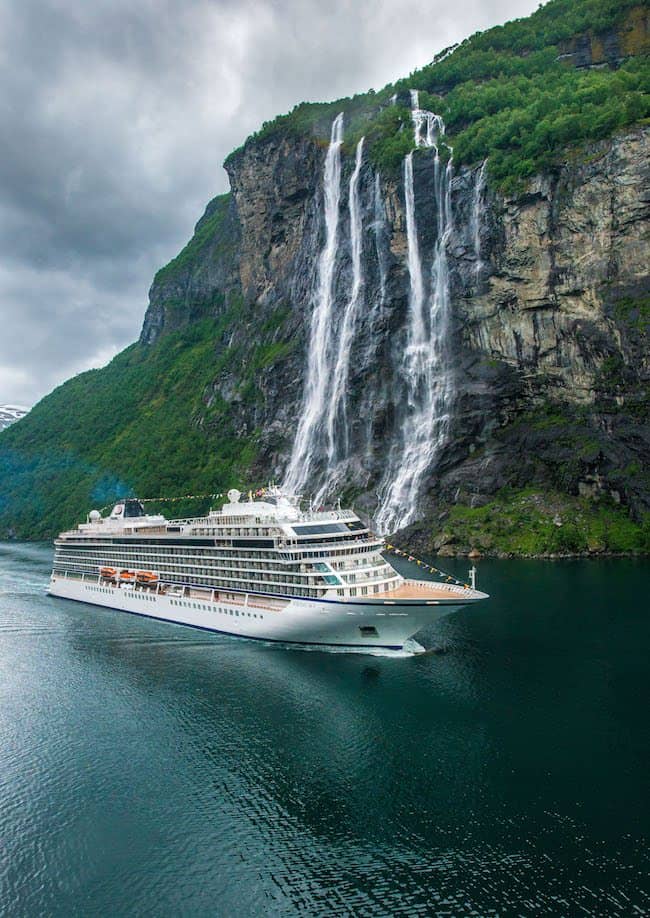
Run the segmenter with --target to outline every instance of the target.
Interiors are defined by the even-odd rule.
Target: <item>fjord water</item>
[[[13,915],[248,915],[273,914],[642,915],[650,908],[647,880],[648,648],[647,563],[623,560],[559,562],[480,562],[479,584],[494,597],[481,608],[457,614],[421,640],[444,653],[402,659],[303,651],[237,640],[45,596],[50,548],[5,543],[0,549],[0,914]],[[466,563],[447,563],[456,573],[464,573]]]

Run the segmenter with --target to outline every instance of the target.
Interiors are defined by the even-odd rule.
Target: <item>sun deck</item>
[[[468,587],[450,583],[440,583],[433,581],[425,581],[405,580],[398,588],[384,592],[378,597],[372,597],[384,602],[399,602],[410,601],[414,602],[459,601],[463,602],[475,600],[481,598],[485,598],[486,594],[481,593]]]

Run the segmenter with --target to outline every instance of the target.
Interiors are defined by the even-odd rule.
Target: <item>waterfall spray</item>
[[[388,466],[380,487],[380,504],[375,521],[380,532],[389,532],[406,526],[416,518],[423,480],[445,441],[448,428],[451,390],[447,351],[449,300],[449,277],[447,249],[453,226],[451,210],[452,150],[445,167],[441,162],[439,150],[444,134],[444,123],[438,115],[420,109],[418,91],[412,91],[414,144],[434,149],[433,177],[437,219],[436,240],[431,270],[429,297],[425,304],[425,287],[418,241],[413,178],[413,151],[404,160],[404,183],[409,279],[410,283],[407,340],[401,368],[406,390],[406,403],[398,438],[390,452]]]
[[[478,282],[483,266],[481,255],[481,244],[480,235],[484,202],[484,197],[486,181],[486,171],[487,159],[485,159],[480,167],[477,171],[474,189],[471,225],[475,263],[474,266],[475,280]]]
[[[352,280],[350,292],[345,308],[339,334],[336,357],[331,382],[331,390],[326,415],[326,429],[328,470],[325,482],[316,498],[317,502],[323,498],[329,489],[335,475],[335,467],[337,460],[346,456],[348,451],[347,400],[351,350],[359,311],[362,304],[363,271],[362,264],[362,220],[359,190],[359,179],[362,165],[364,138],[356,146],[355,166],[349,182],[348,206],[350,225],[350,246],[352,270]]]
[[[373,217],[372,227],[375,240],[375,248],[379,271],[379,301],[374,304],[375,308],[380,308],[385,304],[386,298],[387,263],[386,255],[387,237],[386,217],[382,195],[380,175],[376,172],[374,184]]]
[[[319,260],[318,284],[312,313],[305,392],[300,419],[284,481],[284,488],[297,494],[308,480],[315,457],[318,436],[321,430],[326,402],[329,379],[329,366],[332,350],[332,322],[334,269],[338,245],[341,163],[340,151],[343,139],[343,113],[339,113],[332,125],[330,142],[325,160],[323,185],[324,189],[325,241]]]
[[[406,156],[404,163],[404,184],[407,239],[407,254],[409,278],[409,330],[406,356],[410,360],[411,355],[409,351],[415,343],[422,340],[424,334],[423,319],[424,287],[415,214],[415,207],[413,173],[413,152]]]

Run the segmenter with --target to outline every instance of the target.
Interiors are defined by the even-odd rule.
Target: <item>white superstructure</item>
[[[271,487],[261,499],[242,500],[234,489],[222,509],[198,518],[171,520],[159,515],[147,515],[140,501],[130,499],[116,505],[107,518],[92,510],[87,522],[57,538],[49,592],[55,595],[218,632],[271,641],[397,649],[424,626],[462,606],[486,598],[486,594],[460,585],[404,579],[383,556],[384,541],[373,534],[352,510],[300,511],[298,502]]]

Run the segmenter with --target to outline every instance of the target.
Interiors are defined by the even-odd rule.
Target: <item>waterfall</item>
[[[405,355],[407,362],[411,362],[413,347],[418,342],[423,342],[424,334],[423,317],[424,289],[415,214],[414,186],[413,177],[413,152],[406,156],[404,163],[404,185],[407,240],[407,254],[410,290],[409,291],[409,326],[407,348]]]
[[[487,159],[485,159],[480,167],[477,171],[473,196],[473,204],[471,222],[472,237],[475,263],[474,270],[476,282],[478,282],[483,266],[481,255],[481,245],[480,234],[482,223],[482,218],[486,180],[486,171]]]
[[[411,115],[414,134],[414,147],[436,148],[440,137],[444,136],[445,128],[443,119],[438,114],[419,108],[419,91],[410,89],[412,108]]]
[[[440,116],[425,110],[418,109],[412,110],[412,118],[414,129],[414,146],[419,147],[436,148],[440,137],[444,136],[445,128],[444,122]]]
[[[375,239],[375,248],[379,271],[380,297],[375,306],[380,307],[384,305],[386,298],[386,285],[387,273],[386,254],[384,248],[387,233],[385,212],[381,189],[381,182],[379,173],[375,173],[373,211],[373,222],[372,227]]]
[[[290,459],[284,481],[284,488],[297,494],[308,480],[314,462],[317,457],[331,374],[333,292],[334,272],[338,243],[341,165],[340,151],[343,139],[343,113],[339,113],[332,125],[330,142],[325,160],[323,181],[324,195],[325,239],[319,260],[317,289],[312,313],[307,368],[307,377],[302,409]]]
[[[331,390],[326,411],[327,471],[325,482],[316,498],[320,503],[334,481],[336,462],[348,454],[347,399],[351,350],[362,299],[363,274],[362,261],[362,220],[359,190],[359,180],[362,164],[364,138],[360,139],[356,148],[355,166],[349,182],[348,206],[350,225],[350,249],[352,269],[352,280],[350,292],[344,311],[340,329],[333,372],[331,378]]]
[[[408,266],[410,283],[407,339],[401,365],[406,391],[406,401],[397,440],[390,452],[387,470],[379,489],[380,503],[376,518],[377,530],[386,533],[406,526],[418,517],[418,504],[425,475],[432,465],[446,439],[452,395],[447,350],[449,303],[449,275],[447,249],[452,230],[451,183],[453,172],[451,149],[447,164],[443,167],[439,151],[444,135],[444,123],[438,115],[420,109],[418,91],[411,91],[414,145],[434,149],[433,180],[437,223],[435,244],[429,280],[429,294],[427,300],[418,241],[413,178],[413,151],[404,160],[404,179]]]
[[[452,231],[451,186],[453,171],[451,147],[445,165],[440,152],[444,145],[445,124],[440,116],[420,108],[417,90],[411,92],[414,148],[427,148],[432,153],[433,193],[436,218],[435,239],[430,265],[425,269],[419,243],[414,182],[414,149],[403,159],[403,168],[409,287],[407,324],[404,345],[397,361],[404,393],[403,412],[386,458],[386,470],[379,488],[378,531],[387,532],[402,528],[417,519],[423,484],[447,437],[452,391],[447,345],[450,297],[447,251]],[[335,309],[335,272],[339,242],[339,213],[341,201],[341,147],[343,139],[343,114],[334,120],[324,165],[323,188],[325,235],[319,258],[312,309],[303,405],[283,486],[297,494],[318,477],[317,503],[329,496],[344,475],[350,455],[348,424],[348,393],[352,347],[359,330],[364,301],[363,226],[360,189],[364,147],[363,137],[357,145],[354,167],[348,184],[348,212],[350,228],[350,288],[340,312]],[[379,175],[375,175],[373,226],[379,271],[379,301],[371,303],[370,312],[379,311],[386,297],[385,216]],[[475,197],[480,207],[483,193],[479,190]]]

